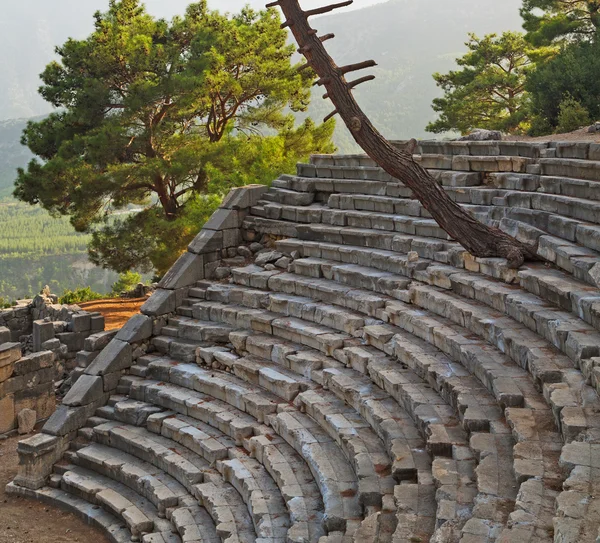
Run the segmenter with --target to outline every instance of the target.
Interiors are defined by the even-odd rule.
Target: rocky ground
[[[108,542],[101,532],[89,526],[83,521],[71,514],[38,502],[6,495],[4,490],[7,483],[13,480],[17,470],[18,460],[16,449],[20,436],[16,436],[0,441],[0,543],[61,543],[84,542],[103,543]]]

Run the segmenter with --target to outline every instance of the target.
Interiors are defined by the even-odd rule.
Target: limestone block
[[[151,316],[158,316],[174,312],[176,308],[176,294],[172,290],[162,289],[157,289],[143,305],[140,310],[143,314]]]
[[[566,158],[581,159],[585,160],[588,159],[589,153],[589,148],[590,144],[586,142],[558,142],[555,144],[556,156],[558,158]]]
[[[14,363],[14,376],[24,375],[44,369],[53,367],[55,358],[54,353],[50,351],[43,351],[41,352],[33,353],[23,357]]]
[[[159,288],[172,290],[188,286],[192,286],[199,280],[204,278],[204,262],[203,257],[192,252],[186,252],[181,256],[169,270],[162,279],[159,284]]]
[[[104,395],[100,399],[85,406],[71,407],[64,405],[59,405],[56,410],[48,420],[42,429],[44,433],[56,436],[65,436],[70,433],[75,431],[84,426],[88,418],[93,415],[96,410],[107,402],[108,395]]]
[[[84,375],[79,378],[75,384],[69,391],[62,401],[63,405],[75,407],[76,406],[87,405],[101,397],[103,393],[103,385],[101,376]]]
[[[34,352],[40,351],[43,343],[55,337],[54,326],[52,322],[48,322],[39,320],[33,322],[33,327],[32,331],[33,335],[33,348]]]
[[[0,368],[10,365],[21,358],[21,347],[20,343],[5,343],[0,346]]]
[[[88,313],[82,313],[73,315],[71,323],[71,328],[73,332],[85,332],[91,330],[91,315]]]
[[[225,209],[221,208],[214,212],[208,221],[203,227],[210,230],[222,230],[240,227],[244,217],[244,214],[232,209]]]
[[[91,331],[94,332],[103,331],[105,326],[105,318],[101,315],[91,316]]]
[[[116,334],[118,330],[107,331],[97,332],[87,337],[84,342],[84,350],[91,352],[102,350],[113,338]]]
[[[37,414],[35,410],[29,409],[23,409],[17,414],[18,426],[18,433],[22,435],[30,433],[34,429],[36,422],[37,418]]]
[[[115,337],[116,339],[130,343],[135,343],[143,340],[149,338],[152,334],[153,325],[152,320],[148,315],[138,314],[130,318],[117,334]]]
[[[57,437],[49,435],[45,433],[40,433],[29,438],[19,441],[17,448],[19,455],[19,466],[17,475],[14,481],[15,484],[26,488],[33,489],[41,488],[45,484],[46,478],[50,473],[54,463],[62,453],[61,442]]]
[[[52,382],[46,382],[30,388],[26,388],[19,391],[15,392],[14,397],[15,413],[19,413],[23,409],[31,409],[36,411],[38,420],[49,417],[54,411],[56,403],[54,391],[54,386]]]
[[[210,230],[206,229],[202,229],[194,239],[188,246],[188,251],[195,254],[203,254],[212,252],[222,249],[223,233],[219,231]]]
[[[84,344],[85,336],[83,332],[65,332],[56,334],[56,336],[62,344],[66,345],[69,351],[76,352],[84,348]]]
[[[589,160],[596,161],[600,161],[600,143],[591,143],[589,149]]]
[[[230,191],[221,204],[221,208],[226,209],[240,210],[241,209],[247,209],[256,205],[263,195],[268,189],[268,187],[261,185],[246,185],[248,186],[234,188]]]
[[[14,395],[10,394],[0,399],[0,435],[14,429],[15,427],[15,408]]]
[[[101,353],[96,358],[85,371],[86,374],[94,376],[98,375],[102,375],[129,368],[132,364],[132,348],[130,344],[121,340],[113,339]]]
[[[11,334],[10,329],[6,327],[0,326],[0,345],[1,345],[7,342],[10,342],[11,338]]]

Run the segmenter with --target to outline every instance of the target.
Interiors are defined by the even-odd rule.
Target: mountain
[[[521,0],[418,0],[393,0],[357,11],[324,16],[314,20],[312,25],[321,34],[334,33],[336,38],[325,42],[325,47],[339,66],[372,59],[378,63],[377,67],[351,74],[348,78],[353,79],[372,73],[377,79],[360,85],[353,93],[376,127],[388,138],[395,139],[430,137],[423,128],[435,117],[430,102],[440,94],[431,75],[435,72],[446,72],[456,67],[455,59],[466,52],[465,44],[471,31],[479,35],[520,29],[521,23],[519,12]],[[323,92],[320,88],[314,92],[309,114],[316,119],[322,118],[333,109],[329,101],[320,99]],[[353,148],[354,141],[339,119],[335,140],[340,148],[347,151]]]
[[[16,175],[16,168],[25,166],[33,156],[27,147],[20,144],[20,140],[22,132],[26,125],[28,119],[12,119],[14,120],[0,121],[0,200],[10,195],[13,189],[13,185]],[[38,120],[40,117],[31,120]]]

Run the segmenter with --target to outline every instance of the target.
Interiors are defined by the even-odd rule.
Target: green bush
[[[97,292],[92,291],[91,287],[80,287],[73,290],[65,290],[62,295],[59,299],[59,304],[74,304],[81,303],[98,300],[106,298],[106,296]]]
[[[12,307],[13,304],[7,299],[0,297],[0,309],[6,309]]]
[[[123,273],[119,274],[119,278],[112,286],[112,294],[118,296],[122,292],[132,290],[138,283],[142,282],[142,276],[138,272],[128,271]]]
[[[583,105],[569,94],[568,93],[559,105],[558,123],[556,133],[564,133],[571,132],[591,123],[589,112],[587,110]]]

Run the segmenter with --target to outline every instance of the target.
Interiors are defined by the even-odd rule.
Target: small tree
[[[131,290],[138,285],[142,281],[142,277],[139,273],[131,271],[127,271],[120,274],[118,280],[112,285],[111,290],[111,294],[117,296],[121,294],[122,292]]]
[[[527,31],[526,39],[535,46],[547,45],[557,41],[570,41],[582,39],[593,39],[596,33],[600,28],[600,2],[596,0],[524,0],[521,12],[524,22],[523,27]]]
[[[557,133],[565,133],[573,131],[590,124],[590,117],[588,111],[583,107],[581,103],[568,94],[567,94],[559,106]]]
[[[505,32],[499,37],[495,34],[486,35],[483,39],[470,33],[470,39],[466,44],[469,52],[457,60],[457,64],[462,69],[444,74],[437,73],[433,76],[437,84],[444,92],[444,96],[433,100],[433,110],[440,115],[438,119],[427,126],[428,131],[438,133],[454,130],[465,134],[476,128],[482,128],[510,133],[522,132],[528,119],[528,106],[525,86],[526,76],[532,66],[533,56],[541,54],[532,49],[521,34],[513,32]]]
[[[290,61],[294,48],[286,44],[287,36],[274,9],[258,13],[248,8],[232,18],[207,9],[206,0],[191,4],[184,15],[169,22],[150,17],[138,0],[110,0],[108,12],[95,14],[95,30],[85,41],[69,40],[56,50],[61,60],[50,64],[42,74],[41,95],[60,110],[41,122],[30,122],[22,140],[39,158],[18,172],[15,196],[31,204],[39,203],[50,212],[69,216],[77,231],[96,231],[91,255],[95,263],[121,271],[135,267],[165,271],[202,223],[189,230],[184,224],[190,215],[197,216],[188,208],[212,202],[197,195],[225,194],[232,185],[265,180],[313,152],[331,152],[332,123],[316,127],[310,120],[296,128],[291,111],[305,110],[309,100],[312,75],[293,66]],[[134,220],[107,221],[113,211],[133,205],[144,209]],[[133,245],[127,230],[135,221],[138,235],[150,232],[158,238],[138,237]],[[162,220],[174,226],[163,231],[155,226]],[[251,162],[250,175],[242,174]],[[162,244],[168,254],[156,250]]]

